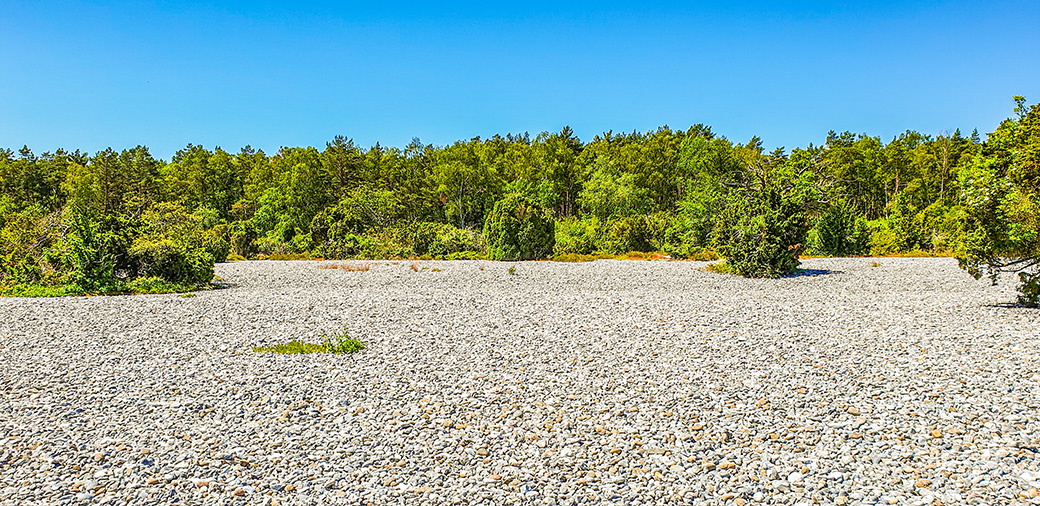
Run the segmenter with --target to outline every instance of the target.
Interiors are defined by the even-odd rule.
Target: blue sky
[[[658,6],[605,2],[512,2],[460,2],[439,5],[405,2],[338,3],[334,8],[322,2],[64,2],[5,0],[0,25],[0,146],[16,148],[26,144],[39,153],[61,147],[92,151],[145,144],[164,160],[189,143],[235,150],[249,143],[272,154],[282,145],[322,145],[341,134],[362,144],[406,145],[414,136],[437,146],[476,136],[557,130],[569,124],[584,141],[601,132],[680,128],[702,122],[736,142],[759,134],[767,147],[799,147],[822,142],[828,130],[863,132],[888,140],[908,128],[932,134],[977,128],[985,134],[1012,113],[1012,95],[1025,95],[1031,104],[1040,100],[1040,2],[875,2],[865,5],[815,2],[669,3]]]

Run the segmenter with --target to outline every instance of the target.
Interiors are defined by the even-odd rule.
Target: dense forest
[[[701,124],[680,131],[664,127],[645,133],[603,133],[584,143],[568,127],[559,132],[474,138],[439,147],[414,140],[404,148],[356,145],[350,138],[337,137],[323,147],[284,147],[272,155],[248,146],[237,151],[188,145],[167,162],[154,158],[146,147],[86,153],[61,149],[36,155],[27,148],[0,150],[0,282],[7,294],[143,291],[159,285],[196,286],[212,278],[213,262],[241,258],[385,258],[400,257],[520,259],[574,259],[631,252],[660,252],[675,258],[711,258],[720,253],[741,275],[776,276],[793,271],[800,255],[942,254],[959,256],[973,275],[1025,270],[1024,291],[1033,283],[1040,217],[1035,202],[1040,189],[1040,108],[1017,96],[1014,114],[983,140],[977,132],[930,135],[908,131],[888,141],[862,134],[829,132],[823,145],[767,152],[758,137],[736,144]]]

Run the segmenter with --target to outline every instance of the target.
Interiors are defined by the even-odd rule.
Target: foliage
[[[1018,299],[1020,304],[1033,307],[1040,305],[1040,209],[1037,203],[1040,196],[1040,103],[1026,108],[1022,97],[1016,97],[1018,118],[1006,120],[989,138],[980,156],[974,159],[966,179],[968,183],[965,197],[967,208],[965,251],[959,257],[960,265],[977,278],[987,274],[995,284],[1001,273],[1017,273],[1020,295]]]
[[[507,195],[495,203],[485,223],[484,232],[488,246],[489,257],[496,260],[522,260],[544,258],[552,252],[555,241],[554,226],[550,211],[536,204],[527,194],[515,192]]]
[[[235,152],[189,144],[167,162],[153,158],[146,147],[90,153],[61,150],[37,154],[28,149],[0,149],[0,282],[4,286],[78,287],[70,291],[113,292],[142,276],[205,278],[203,250],[218,262],[234,253],[239,258],[541,258],[660,251],[674,258],[710,258],[716,250],[730,255],[734,268],[756,275],[778,275],[797,266],[796,255],[810,245],[815,254],[957,254],[974,275],[1024,272],[1023,289],[1029,290],[1036,244],[1035,206],[1040,184],[1036,108],[1016,96],[1015,117],[1003,122],[984,142],[976,132],[933,135],[907,131],[889,140],[847,132],[828,132],[824,144],[765,155],[759,138],[738,145],[703,126],[625,133],[606,132],[583,142],[567,127],[552,133],[476,137],[437,147],[415,139],[405,147],[358,146],[350,138],[336,137],[322,147],[284,147],[271,155],[247,146]],[[149,224],[146,213],[164,212],[157,205],[177,205],[193,225],[165,231]],[[799,188],[817,190],[808,197]]]
[[[651,251],[655,249],[651,244],[651,232],[648,217],[640,215],[633,215],[624,217],[616,217],[609,220],[600,228],[600,234],[598,240],[598,250],[610,254],[620,254],[632,251]]]
[[[141,294],[183,293],[198,289],[199,285],[189,285],[172,283],[161,277],[154,276],[152,277],[142,277],[127,283],[125,291],[130,293]]]
[[[753,163],[729,191],[720,219],[721,231],[716,239],[720,253],[727,258],[727,263],[735,272],[748,277],[777,277],[793,273],[798,267],[800,254],[804,251],[810,215],[820,201],[820,190],[809,171],[798,171],[775,157],[771,160],[759,160]]]
[[[870,243],[870,234],[865,220],[857,215],[847,202],[841,201],[832,204],[820,215],[814,228],[815,240],[812,249],[814,253],[832,256],[844,256],[863,255],[869,251]]]
[[[588,255],[593,253],[597,248],[600,225],[599,219],[594,216],[582,219],[571,217],[555,220],[555,231],[554,256],[567,255]]]
[[[213,266],[215,259],[226,259],[230,245],[221,235],[222,228],[205,226],[214,218],[204,211],[189,213],[177,203],[159,203],[150,208],[144,215],[145,226],[133,242],[130,251],[135,260],[137,274],[144,278],[155,277],[174,284],[193,286],[209,283],[213,276]]]
[[[737,275],[738,274],[729,262],[725,260],[714,262],[709,264],[704,267],[705,270],[721,274]]]

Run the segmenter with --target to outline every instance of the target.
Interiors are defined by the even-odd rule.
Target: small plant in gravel
[[[508,274],[511,275],[515,275],[516,271],[516,267],[514,266],[510,266],[508,270]]]
[[[294,337],[287,343],[265,346],[254,347],[253,352],[260,353],[295,354],[322,353],[342,354],[360,352],[367,344],[357,339],[348,337],[346,327],[342,331],[338,331],[331,334],[323,333],[320,344],[303,342]]]

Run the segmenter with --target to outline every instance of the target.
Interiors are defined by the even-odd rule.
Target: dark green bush
[[[815,243],[813,249],[815,253],[831,256],[850,256],[867,254],[870,249],[870,232],[867,227],[866,221],[859,217],[847,203],[843,202],[831,204],[818,219],[815,228]]]
[[[224,227],[206,227],[212,224],[212,214],[205,211],[189,213],[180,205],[171,203],[159,203],[152,206],[144,215],[145,224],[140,235],[134,239],[130,251],[136,265],[136,277],[158,277],[172,284],[185,285],[201,285],[209,282],[213,276],[213,267],[218,255],[221,261],[226,258],[231,245],[223,238]]]
[[[536,204],[523,193],[510,193],[497,202],[487,217],[484,226],[484,234],[487,240],[489,257],[498,260],[519,260],[544,258],[552,253],[555,242],[554,226],[552,216],[548,210]]]
[[[799,265],[799,256],[804,251],[807,233],[809,229],[809,214],[819,200],[819,193],[809,173],[791,174],[780,167],[769,171],[764,171],[751,175],[750,179],[729,193],[720,224],[722,228],[718,239],[719,252],[726,257],[728,265],[738,274],[749,277],[777,277],[794,273]]]
[[[139,265],[138,273],[145,278],[159,278],[175,284],[194,285],[201,285],[211,280],[213,276],[214,259],[211,253],[202,247],[194,247],[180,240],[168,238],[148,238],[135,241],[131,251],[136,258]]]
[[[100,292],[117,291],[120,284],[138,276],[138,267],[130,252],[132,241],[138,230],[138,225],[131,217],[121,216],[107,216],[97,221],[77,212],[70,212],[68,218],[69,229],[66,255],[73,268],[68,277],[72,282],[86,291],[96,291]]]

